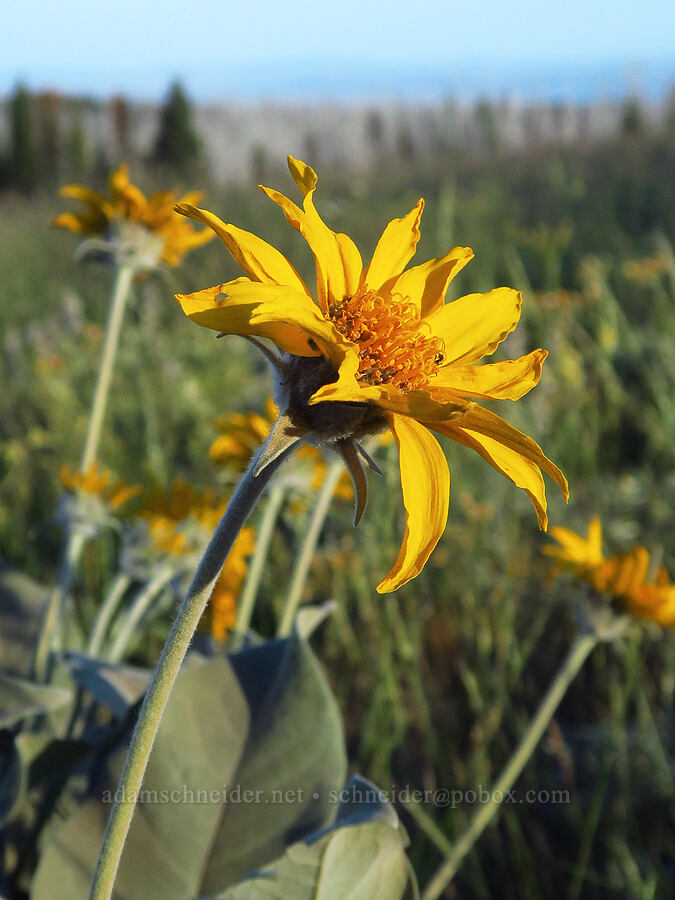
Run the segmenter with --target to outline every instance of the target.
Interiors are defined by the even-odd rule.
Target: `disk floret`
[[[352,297],[345,297],[329,306],[329,317],[339,331],[349,340],[358,346],[359,363],[358,380],[370,385],[391,384],[404,392],[422,388],[435,373],[444,356],[443,340],[424,332],[418,308],[408,297],[392,297],[386,300],[375,291],[361,287]]]

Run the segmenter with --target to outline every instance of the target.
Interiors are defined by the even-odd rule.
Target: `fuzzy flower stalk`
[[[125,309],[134,281],[163,265],[176,266],[190,249],[205,243],[213,236],[208,229],[196,230],[173,210],[178,192],[157,193],[148,198],[129,180],[128,168],[124,165],[110,175],[109,196],[100,194],[85,186],[67,185],[60,190],[62,196],[79,201],[84,209],[78,212],[63,212],[51,221],[54,226],[89,237],[79,248],[80,255],[92,255],[112,262],[115,272],[97,378],[79,468],[80,472],[88,472],[97,458]],[[36,652],[34,671],[39,681],[49,676],[49,652],[58,646],[64,608],[85,542],[82,530],[72,529],[67,534],[60,566],[58,584],[49,601]],[[194,191],[181,198],[185,202],[198,202],[202,195]]]
[[[591,586],[593,594],[590,605],[582,619],[584,626],[572,646],[511,757],[493,785],[489,800],[472,815],[466,828],[453,846],[440,846],[445,858],[422,893],[422,900],[437,900],[443,893],[466,857],[489,824],[499,812],[502,798],[514,784],[533,753],[565,693],[595,646],[602,641],[615,641],[624,634],[632,618],[654,622],[663,627],[675,626],[675,587],[664,567],[658,567],[654,573],[649,553],[643,546],[637,545],[623,553],[608,557],[604,555],[602,545],[602,527],[596,516],[590,523],[585,536],[563,527],[552,527],[551,534],[556,543],[543,547],[543,552],[553,559],[552,576],[569,573]]]
[[[317,282],[314,296],[295,268],[278,250],[257,236],[188,203],[178,204],[177,211],[208,226],[219,236],[246,275],[194,293],[176,295],[185,313],[196,323],[224,334],[240,334],[256,342],[278,372],[275,399],[281,411],[270,452],[300,440],[337,450],[351,473],[356,495],[356,524],[365,509],[367,486],[363,463],[373,463],[360,441],[368,436],[390,429],[398,445],[403,499],[407,518],[401,549],[388,575],[378,584],[378,592],[394,591],[419,573],[445,529],[449,504],[450,477],[446,459],[434,433],[449,438],[473,450],[530,496],[542,530],[547,528],[547,505],[542,472],[555,479],[567,501],[568,489],[564,475],[533,440],[475,401],[480,400],[517,401],[538,383],[547,352],[539,348],[515,360],[478,365],[515,329],[521,315],[521,293],[504,287],[443,302],[450,282],[474,256],[470,248],[456,247],[441,257],[407,268],[418,244],[424,202],[421,198],[409,213],[388,223],[367,266],[352,239],[327,227],[315,207],[316,173],[306,164],[289,156],[289,170],[304,199],[301,207],[276,190],[261,186],[261,191],[280,207],[288,222],[305,237],[316,262]],[[269,339],[281,353],[277,354],[259,340]]]

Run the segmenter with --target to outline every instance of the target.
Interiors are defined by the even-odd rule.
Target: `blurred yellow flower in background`
[[[209,449],[209,456],[218,465],[232,468],[238,473],[244,473],[252,456],[267,438],[278,415],[278,410],[271,397],[267,397],[264,416],[253,412],[241,413],[229,413],[217,419],[213,426],[221,433],[212,443]],[[319,449],[309,444],[303,444],[296,452],[296,458],[306,463],[310,469],[310,487],[314,490],[320,489],[327,474],[327,465]],[[353,499],[353,489],[347,470],[336,485],[334,496],[348,501]]]
[[[194,552],[201,553],[206,545],[227,507],[227,501],[217,499],[213,491],[208,489],[200,492],[181,479],[175,479],[168,492],[158,487],[145,496],[137,515],[147,523],[149,536],[156,550],[163,554],[180,557]],[[237,600],[242,585],[247,573],[247,558],[255,548],[254,529],[246,525],[241,530],[227,558],[216,583],[206,611],[204,620],[213,636],[223,642],[229,629],[233,627],[236,616]]]
[[[569,529],[559,526],[552,527],[550,533],[560,546],[548,545],[542,551],[556,560],[552,571],[555,576],[563,571],[572,573],[580,577],[586,577],[586,573],[593,573],[604,560],[602,552],[602,533],[600,521],[596,516],[589,524],[586,537],[582,537]]]
[[[130,183],[128,167],[123,165],[109,176],[109,196],[104,196],[87,187],[73,184],[65,186],[59,190],[62,196],[79,201],[84,207],[83,211],[62,213],[53,219],[53,225],[81,234],[106,236],[115,228],[121,231],[122,240],[132,236],[124,229],[130,225],[142,227],[149,236],[157,238],[159,243],[159,257],[169,266],[179,265],[184,255],[193,248],[203,245],[213,237],[213,233],[207,229],[197,231],[173,210],[177,199],[177,191],[155,193],[148,198],[134,185]],[[179,200],[183,203],[198,203],[202,196],[202,192],[189,192]]]
[[[589,524],[588,532],[585,538],[566,528],[558,527],[551,528],[551,535],[560,546],[548,545],[542,551],[555,560],[553,574],[569,572],[586,581],[599,593],[606,594],[618,600],[626,611],[637,618],[653,621],[664,627],[675,626],[675,587],[664,568],[659,567],[653,580],[649,581],[650,567],[650,554],[644,547],[638,545],[621,554],[605,558],[602,552],[602,531],[599,519],[595,517]]]
[[[128,501],[142,492],[141,485],[128,485],[121,479],[115,478],[112,472],[94,461],[85,472],[74,471],[65,463],[61,468],[60,475],[62,484],[66,490],[75,494],[80,493],[97,497],[112,510],[118,510]]]
[[[227,506],[227,500],[217,500],[212,490],[198,491],[182,479],[176,477],[168,490],[158,486],[144,493],[142,503],[136,514],[147,523],[150,536],[157,549],[170,555],[182,555],[203,547],[218,523]]]
[[[626,278],[638,282],[646,282],[657,278],[663,273],[668,271],[670,264],[668,258],[663,254],[658,254],[652,257],[626,261],[621,268]]]
[[[341,452],[358,489],[357,510],[365,505],[365,477],[359,457],[359,439],[390,427],[398,444],[406,526],[401,551],[388,576],[378,585],[378,592],[391,592],[419,574],[445,527],[448,514],[450,479],[446,458],[431,430],[471,448],[530,496],[542,529],[547,527],[546,500],[542,470],[555,479],[567,500],[567,480],[536,443],[495,414],[475,404],[472,398],[516,401],[537,384],[547,352],[540,348],[515,360],[476,366],[477,361],[491,354],[520,321],[521,293],[505,287],[443,303],[450,280],[474,257],[470,248],[455,247],[444,256],[407,269],[420,237],[419,225],[424,203],[422,198],[405,217],[389,222],[367,267],[350,237],[330,230],[313,206],[317,175],[307,164],[289,157],[289,169],[304,199],[302,208],[277,191],[260,187],[280,207],[289,223],[304,236],[315,258],[317,275],[316,300],[289,260],[264,240],[186,202],[176,210],[212,228],[247,275],[189,295],[176,295],[185,313],[196,323],[223,333],[271,339],[286,356],[278,360],[280,406],[298,435],[332,445]]]
[[[235,626],[238,599],[248,570],[247,559],[255,550],[254,530],[246,526],[238,536],[228,556],[212,593],[205,615],[205,622],[212,636],[219,641],[225,641],[228,632]]]

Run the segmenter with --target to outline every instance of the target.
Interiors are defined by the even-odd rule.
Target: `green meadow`
[[[319,172],[318,208],[333,229],[351,234],[366,260],[386,223],[426,198],[417,261],[441,255],[455,244],[474,248],[475,258],[452,283],[448,299],[506,284],[524,292],[522,321],[494,358],[508,359],[542,346],[549,351],[541,382],[525,399],[491,407],[536,440],[568,476],[572,497],[567,507],[548,478],[549,521],[585,534],[590,518],[600,516],[608,555],[641,543],[675,577],[675,124],[653,132],[645,125],[629,127],[610,140],[516,151],[441,148],[433,158],[384,158],[375,173],[357,175],[308,160]],[[448,528],[421,575],[394,594],[379,596],[374,589],[397,556],[405,522],[395,444],[374,451],[384,474],[368,473],[368,507],[356,531],[350,502],[334,498],[302,595],[306,605],[335,601],[335,609],[311,639],[342,716],[350,772],[358,772],[389,793],[411,841],[407,851],[420,884],[425,884],[476,809],[465,792],[487,790],[519,739],[578,630],[577,605],[588,589],[568,577],[549,579],[550,562],[541,552],[547,542],[526,495],[465,447],[444,442],[452,478]],[[652,623],[634,624],[621,639],[597,647],[570,688],[515,789],[442,896],[470,900],[538,898],[668,898],[675,892],[675,638]],[[27,194],[7,189],[0,196],[0,549],[3,563],[45,587],[55,583],[63,541],[61,465],[78,466],[95,379],[112,276],[105,264],[74,259],[77,236],[50,227],[50,217],[72,207],[53,190],[42,188]],[[168,485],[176,476],[228,497],[232,480],[208,458],[218,415],[262,410],[273,379],[256,348],[234,335],[221,339],[187,320],[173,297],[239,276],[239,269],[218,240],[188,254],[183,265],[137,284],[125,316],[99,458],[128,483]],[[205,191],[204,207],[278,246],[311,285],[315,266],[306,245],[253,183],[219,187],[200,169],[184,173],[132,165],[131,179],[147,192],[174,186]],[[271,543],[252,624],[263,638],[274,635],[293,561],[307,528],[313,501],[307,494],[283,507]],[[73,645],[82,647],[121,557],[117,529],[104,527],[85,547],[73,590]],[[128,664],[154,666],[177,605],[174,599],[139,629],[125,657]],[[3,844],[7,896],[25,898],[34,858],[20,856],[21,841],[11,832]],[[279,162],[264,182],[288,193],[293,189]],[[428,791],[429,802],[406,803],[405,791]],[[251,521],[259,526],[266,499]]]

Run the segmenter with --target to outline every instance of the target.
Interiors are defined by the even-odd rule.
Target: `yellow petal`
[[[376,290],[380,288],[387,282],[401,273],[414,254],[420,237],[419,225],[424,205],[424,201],[421,197],[415,206],[405,217],[393,219],[386,227],[376,246],[373,256],[364,276],[365,283],[372,289]]]
[[[342,262],[345,282],[345,292],[346,296],[351,297],[356,293],[360,282],[363,268],[361,255],[358,249],[350,237],[343,233],[336,233],[336,238]]]
[[[392,281],[390,288],[391,294],[410,298],[411,302],[417,303],[422,319],[442,306],[449,283],[475,255],[469,247],[455,247],[442,257],[433,259],[404,271],[399,277]]]
[[[59,190],[59,194],[64,197],[76,200],[97,211],[107,219],[114,219],[115,212],[113,207],[109,201],[104,196],[93,190],[87,187],[74,184],[70,184],[63,187]]]
[[[474,450],[498,471],[527,493],[531,500],[536,512],[540,528],[546,531],[548,520],[544,481],[539,467],[515,450],[477,432],[452,424],[443,426],[431,425],[435,430]]]
[[[444,399],[446,392],[465,397],[517,400],[530,391],[539,381],[544,361],[548,354],[546,350],[538,349],[518,359],[477,366],[461,366],[449,365],[441,368],[429,383],[430,394],[439,399]]]
[[[122,190],[129,185],[129,168],[127,164],[121,164],[118,169],[112,172],[109,178],[109,184],[112,189]]]
[[[176,211],[182,214],[205,224],[219,236],[242,269],[255,281],[275,285],[287,285],[292,289],[309,295],[309,291],[293,266],[276,248],[257,236],[233,225],[225,223],[214,214],[182,202],[176,206]]]
[[[498,288],[489,292],[470,294],[444,305],[425,319],[433,334],[444,340],[445,364],[458,363],[470,364],[493,352],[504,338],[513,331],[519,321],[522,301],[521,293],[509,288]]]
[[[372,403],[385,410],[429,422],[444,422],[458,415],[464,415],[474,404],[457,397],[446,400],[437,400],[429,391],[415,390],[404,393],[391,384],[373,385],[357,380],[359,359],[354,349],[348,348],[339,368],[337,380],[318,389],[308,401],[311,406],[325,401],[342,402]]]
[[[197,230],[188,225],[184,219],[179,224],[185,224],[185,228],[180,229],[174,225],[168,225],[159,232],[164,240],[166,253],[172,253],[180,258],[191,250],[203,245],[216,237],[215,233],[207,228]]]
[[[394,591],[419,574],[442,534],[446,524],[449,504],[450,476],[446,460],[442,450],[435,438],[425,427],[410,418],[392,415],[390,421],[392,430],[398,445],[403,499],[406,510],[406,526],[402,545],[397,560],[389,573],[377,587],[379,593]]]
[[[602,546],[602,529],[599,517],[595,516],[588,525],[587,540],[590,558],[595,562],[599,563],[603,561]]]
[[[260,185],[260,190],[281,208],[288,222],[304,236],[315,258],[317,274],[317,303],[325,313],[332,299],[342,299],[346,294],[346,281],[342,258],[336,235],[323,221],[316,210],[313,201],[314,190],[309,190],[305,196],[303,209],[278,191]]]
[[[155,228],[170,220],[176,215],[173,208],[176,202],[176,190],[161,192],[156,192],[149,197],[147,203],[147,211],[149,218],[148,224],[152,223]],[[186,202],[184,196],[180,202]]]
[[[569,501],[569,489],[567,480],[562,472],[543,452],[537,443],[531,438],[518,430],[496,414],[475,404],[462,418],[455,423],[462,428],[468,428],[481,434],[492,438],[501,444],[518,452],[523,458],[527,459],[535,464],[558,484],[565,501]]]
[[[614,565],[610,590],[618,596],[629,593],[638,589],[644,584],[648,572],[650,559],[648,551],[643,547],[637,546],[621,555],[611,558],[608,562]]]
[[[63,213],[58,215],[50,220],[53,226],[69,230],[74,233],[87,234],[100,234],[104,233],[108,224],[107,218],[95,210],[87,210],[86,212],[78,213]]]
[[[555,526],[550,529],[550,536],[560,543],[560,548],[552,545],[543,548],[544,553],[561,561],[583,568],[599,565],[605,560],[602,554],[602,542],[599,519],[595,518],[590,524],[587,537],[582,537],[570,529],[559,526]]]
[[[112,173],[109,180],[111,194],[116,211],[123,217],[133,220],[141,220],[147,210],[147,200],[138,187],[130,183],[129,179],[128,166],[122,165],[119,169]]]
[[[303,198],[311,191],[313,191],[316,187],[318,179],[316,172],[308,165],[302,161],[289,155],[287,159],[289,169],[296,184],[303,194]]]
[[[185,193],[177,202],[178,203],[197,207],[205,195],[203,191],[193,190]]]
[[[322,354],[332,361],[337,369],[342,361],[346,347],[344,340],[331,323],[325,319],[311,299],[305,294],[283,285],[272,285],[241,278],[205,290],[186,295],[177,294],[176,298],[181,305],[185,314],[198,324],[228,334],[251,335],[270,339],[282,350],[299,356],[317,356]]]
[[[323,298],[332,295],[336,299],[342,299],[343,295],[352,296],[358,288],[362,270],[362,261],[359,251],[349,236],[345,234],[332,232],[319,217],[313,203],[313,195],[318,179],[315,171],[305,163],[288,155],[289,170],[305,201],[305,212],[308,217],[306,221],[302,223],[302,211],[294,204],[282,195],[261,187],[264,192],[284,209],[289,208],[287,218],[306,238],[318,261],[317,253],[309,237],[310,233],[316,242],[317,248],[324,256],[327,270],[336,265],[330,235],[335,239],[342,264],[344,284],[341,278],[325,279],[322,272],[319,304],[323,307]],[[332,280],[332,292],[328,286]],[[302,231],[303,224],[307,232]]]

